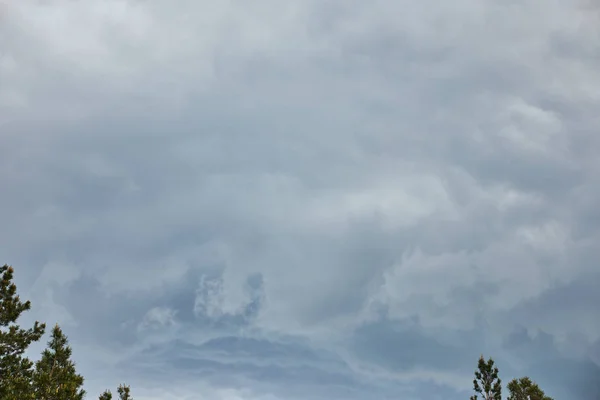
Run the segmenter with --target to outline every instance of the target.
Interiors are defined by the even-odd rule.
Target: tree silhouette
[[[74,363],[71,359],[72,351],[67,339],[58,325],[54,325],[48,347],[42,354],[41,359],[37,362],[33,380],[33,384],[36,395],[36,399],[43,400],[83,400],[86,392],[82,389],[84,378],[76,372]]]
[[[544,391],[534,382],[528,377],[523,377],[519,379],[512,379],[507,386],[510,394],[507,400],[553,400],[553,399],[545,395]]]
[[[478,363],[478,368],[475,372],[475,378],[473,381],[474,390],[476,394],[470,397],[470,400],[477,400],[479,393],[484,400],[501,400],[502,397],[501,392],[501,381],[498,375],[498,368],[495,367],[493,359],[491,358],[486,362],[482,354]]]
[[[45,325],[36,321],[32,328],[24,329],[16,324],[22,313],[28,311],[31,307],[30,301],[22,302],[17,294],[17,289],[13,281],[14,270],[11,266],[5,265],[0,268],[1,279],[0,284],[0,399],[7,400],[35,399],[32,386],[33,368],[33,362],[23,355],[30,344],[39,340],[45,332]]]

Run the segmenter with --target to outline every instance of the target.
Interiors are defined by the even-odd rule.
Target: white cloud
[[[154,307],[147,312],[142,321],[138,326],[138,330],[143,330],[147,329],[169,327],[177,324],[176,318],[177,310],[174,310],[167,307]]]
[[[590,348],[600,333],[589,304],[587,283],[593,282],[598,238],[598,116],[598,16],[578,1],[523,0],[510,2],[463,0],[447,4],[378,1],[237,1],[182,1],[176,5],[152,1],[22,2],[4,2],[0,12],[0,168],[0,221],[0,250],[15,266],[23,265],[23,279],[40,316],[73,321],[73,337],[87,351],[85,358],[133,372],[134,357],[153,351],[150,364],[129,375],[140,383],[153,380],[150,368],[189,379],[200,371],[208,398],[262,398],[286,389],[294,372],[304,378],[305,397],[360,398],[366,394],[408,394],[417,375],[428,376],[452,395],[464,365],[443,364],[448,357],[459,357],[448,340],[465,354],[475,346],[489,346],[509,361],[512,353],[501,345],[518,325],[560,337],[584,335]],[[356,369],[341,378],[325,367],[297,371],[289,366],[249,365],[204,359],[200,349],[196,360],[168,358],[159,348],[184,339],[200,346],[210,339],[246,334],[269,341],[290,340],[311,349],[320,344],[362,361],[349,344],[364,327],[379,324],[402,338],[388,346],[420,347],[408,356],[377,347],[377,336],[365,340],[383,374],[366,387],[366,372]],[[420,365],[434,346],[441,346],[437,365]],[[406,321],[414,321],[420,339],[402,337]],[[409,365],[402,375],[392,368],[394,356]],[[198,398],[186,388],[163,397]],[[326,369],[337,390],[322,382]],[[566,294],[556,312],[556,293]],[[265,354],[273,349],[255,344]]]

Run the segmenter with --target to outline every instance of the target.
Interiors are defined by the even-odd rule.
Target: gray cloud
[[[131,381],[137,398],[278,399],[296,395],[303,398],[466,398],[479,353],[497,358],[505,379],[527,373],[557,397],[591,398],[599,361],[600,328],[596,311],[599,175],[597,129],[600,85],[597,14],[584,2],[549,2],[522,0],[505,3],[465,0],[446,5],[429,2],[285,1],[181,2],[175,7],[153,1],[114,0],[79,2],[12,2],[0,8],[0,222],[0,253],[18,269],[18,284],[34,304],[33,317],[65,325],[90,391],[104,389],[108,381]]]

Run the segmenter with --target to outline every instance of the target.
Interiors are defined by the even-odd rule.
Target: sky
[[[556,399],[600,399],[600,210],[600,8],[590,0],[455,0],[451,2],[391,0],[181,0],[174,2],[154,0],[2,0],[0,10],[0,262],[13,265],[21,298],[32,300],[32,309],[21,321],[59,323],[68,336],[91,399],[123,382],[130,384],[135,400],[466,399],[472,394],[473,373],[480,355],[494,358],[504,382],[527,374]]]

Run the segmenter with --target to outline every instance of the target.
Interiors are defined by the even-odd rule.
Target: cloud
[[[154,307],[147,312],[143,319],[142,323],[137,328],[142,329],[152,327],[158,327],[156,328],[172,326],[176,324],[176,317],[177,311],[166,307]]]
[[[521,0],[504,3],[464,0],[445,5],[429,2],[287,1],[229,2],[183,1],[174,6],[155,1],[24,2],[3,2],[0,14],[0,124],[0,251],[17,269],[17,282],[34,306],[30,317],[64,324],[91,394],[122,380],[132,383],[137,398],[279,399],[296,395],[303,398],[466,398],[477,358],[482,353],[496,357],[504,377],[527,374],[554,393],[570,398],[590,398],[597,369],[600,331],[595,315],[599,231],[598,90],[600,86],[597,15],[586,2]]]

